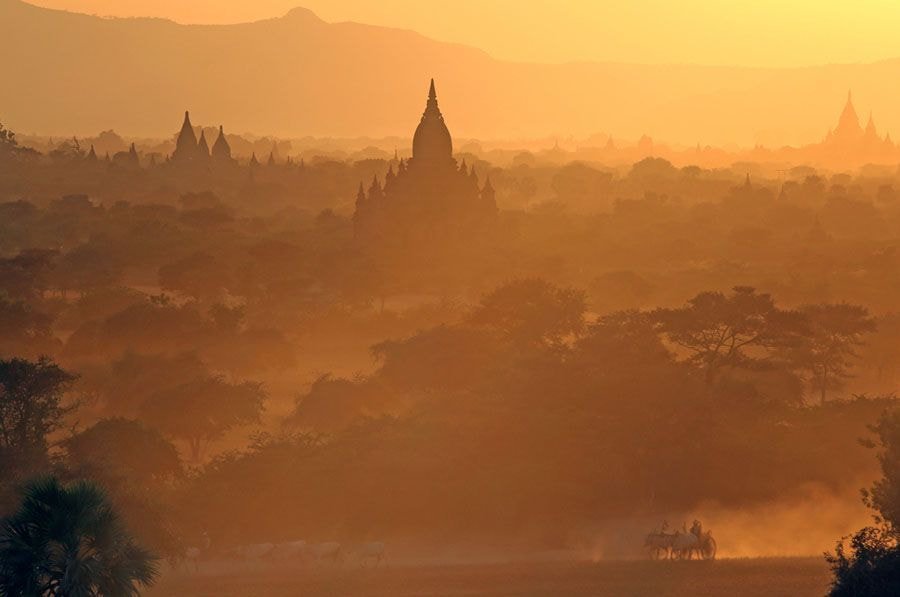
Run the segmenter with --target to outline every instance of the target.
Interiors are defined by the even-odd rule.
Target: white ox
[[[679,559],[692,559],[693,553],[700,550],[700,542],[698,537],[694,533],[688,532],[678,532],[673,539],[672,544],[672,552],[677,555]]]
[[[310,555],[318,562],[330,560],[333,564],[339,562],[343,556],[341,543],[332,541],[313,545],[309,550]]]
[[[269,555],[272,559],[282,561],[302,559],[306,555],[307,549],[307,545],[306,541],[300,540],[295,541],[285,542],[276,544]]]
[[[365,567],[368,562],[374,562],[375,567],[379,566],[385,558],[386,550],[386,544],[383,542],[369,542],[357,546],[353,551],[357,558],[361,566]]]
[[[189,565],[193,564],[195,571],[199,571],[200,564],[200,560],[209,549],[211,544],[211,540],[206,532],[203,532],[201,536],[201,546],[194,546],[188,547],[185,551],[185,564]]]
[[[241,558],[249,560],[258,560],[271,554],[275,548],[274,543],[261,543],[237,547],[234,551]]]

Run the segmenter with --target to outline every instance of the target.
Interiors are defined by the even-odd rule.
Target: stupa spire
[[[172,157],[176,161],[188,161],[192,160],[196,157],[198,148],[198,142],[196,137],[190,120],[189,111],[185,111],[184,121],[180,132],[176,141],[176,147]]]
[[[205,137],[205,131],[201,130],[201,134],[198,143],[198,156],[202,159],[210,156],[210,150],[207,141]]]
[[[213,146],[211,152],[212,157],[220,161],[226,162],[231,161],[231,149],[225,137],[223,126],[220,124],[218,137]]]
[[[877,133],[873,117],[871,110],[869,113],[867,125],[865,131],[866,135],[872,137],[876,137]]]
[[[852,101],[852,92],[848,91],[847,101],[840,116],[838,125],[834,130],[834,136],[842,140],[852,140],[860,136],[863,131],[859,121],[859,118]]]
[[[413,161],[419,163],[423,162],[449,164],[452,160],[452,140],[438,105],[435,81],[431,78],[426,108],[413,138]]]

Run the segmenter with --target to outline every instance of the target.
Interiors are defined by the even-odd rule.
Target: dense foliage
[[[3,521],[0,527],[0,594],[11,597],[37,595],[55,597],[71,597],[83,595],[101,595],[111,597],[126,597],[139,594],[139,589],[152,584],[157,574],[156,559],[133,540],[101,490],[87,483],[65,486],[53,477],[33,482],[25,489],[22,502],[18,510]]]

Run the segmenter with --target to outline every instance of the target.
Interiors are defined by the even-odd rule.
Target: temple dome
[[[445,123],[437,102],[434,80],[432,78],[427,104],[421,120],[415,132],[413,140],[413,162],[444,162],[452,159],[452,141],[450,133]]]

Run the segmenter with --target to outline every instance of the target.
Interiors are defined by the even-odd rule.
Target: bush
[[[895,538],[882,528],[866,527],[854,534],[850,539],[849,552],[842,539],[837,545],[835,554],[826,556],[834,576],[829,596],[834,597],[892,597],[900,594],[900,549]]]

